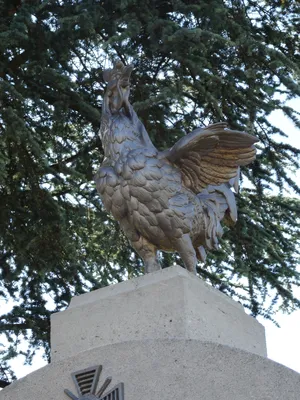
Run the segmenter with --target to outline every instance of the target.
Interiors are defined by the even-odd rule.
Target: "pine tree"
[[[299,235],[300,189],[294,179],[294,172],[299,166],[299,150],[288,144],[287,133],[273,126],[267,118],[273,110],[281,110],[299,128],[299,114],[288,105],[288,101],[299,95],[299,46],[298,31],[300,3],[292,0],[244,0],[114,0],[1,0],[0,5],[0,204],[0,301],[14,301],[11,311],[0,316],[0,327],[4,346],[0,350],[2,381],[9,380],[9,359],[21,353],[29,363],[37,349],[43,348],[49,360],[49,320],[51,312],[65,309],[72,296],[138,275],[142,272],[141,260],[136,256],[118,226],[104,210],[95,189],[93,176],[102,161],[103,153],[98,135],[104,86],[101,72],[117,59],[133,64],[131,101],[156,146],[161,149],[169,147],[184,134],[199,126],[218,121],[227,121],[230,127],[256,134],[259,140],[257,161],[242,171],[242,189],[238,195],[239,221],[234,227],[227,228],[219,251],[212,253],[206,265],[199,264],[199,275],[220,290],[240,301],[255,316],[262,315],[270,320],[278,308],[290,311],[300,304],[293,294],[293,286],[299,286]],[[162,254],[162,265],[167,268],[173,261],[181,262],[176,255]],[[20,341],[26,338],[28,349],[20,348]]]

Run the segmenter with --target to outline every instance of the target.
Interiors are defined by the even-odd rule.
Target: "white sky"
[[[272,322],[259,319],[259,321],[266,327],[266,336],[268,356],[269,358],[294,370],[300,373],[300,310],[289,315],[277,314],[275,318],[281,327],[277,328]]]
[[[277,328],[272,322],[259,318],[259,322],[265,326],[266,330],[266,336],[268,352],[268,357],[273,360],[286,366],[300,373],[300,310],[289,315],[278,313],[275,317],[281,328]],[[295,147],[300,148],[300,131],[296,129],[293,123],[289,120],[279,111],[274,111],[269,118],[272,123],[280,128],[290,136],[286,141]],[[32,366],[23,366],[23,357],[19,357],[12,361],[11,363],[18,377],[18,379],[37,369],[47,364],[42,360],[41,355],[37,353]],[[300,100],[295,100],[288,102],[295,110],[300,111]],[[1,313],[9,312],[10,306],[0,302]],[[297,179],[300,184],[300,171],[298,171]],[[299,295],[296,297],[300,298],[300,288],[297,292]]]

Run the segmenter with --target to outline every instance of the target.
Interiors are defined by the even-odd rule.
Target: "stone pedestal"
[[[238,348],[266,357],[266,348],[264,327],[253,318],[248,316],[241,305],[219,291],[212,288],[199,278],[178,266],[166,269],[73,298],[68,310],[53,315],[51,322],[51,338],[52,360],[57,361],[90,349],[102,346],[131,341],[166,339],[192,339],[202,341],[208,341]]]
[[[185,270],[176,266],[74,298],[68,310],[52,316],[52,363],[20,380],[0,392],[0,400],[68,399],[64,389],[77,393],[70,373],[100,364],[104,367],[99,383],[100,387],[107,376],[112,376],[111,386],[123,382],[126,400],[148,400],[152,398],[167,400],[197,399],[210,400],[298,400],[300,391],[300,375],[266,358],[264,328],[254,319],[246,314],[240,305]]]

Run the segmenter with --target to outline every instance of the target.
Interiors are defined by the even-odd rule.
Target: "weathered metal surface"
[[[160,269],[156,251],[177,251],[189,271],[196,272],[197,258],[204,262],[206,257],[206,249],[210,250],[218,246],[218,238],[222,236],[223,230],[220,222],[227,213],[235,223],[237,216],[236,202],[231,187],[237,189],[239,176],[239,167],[248,164],[255,159],[256,150],[254,146],[258,139],[246,133],[227,129],[227,124],[222,122],[197,129],[180,139],[172,148],[162,152],[157,150],[152,143],[144,127],[129,102],[131,66],[124,66],[119,60],[113,69],[104,71],[104,77],[108,84],[104,97],[101,126],[99,134],[104,148],[105,158],[95,178],[97,189],[105,207],[119,223],[134,248],[144,261],[145,272],[151,272]]]

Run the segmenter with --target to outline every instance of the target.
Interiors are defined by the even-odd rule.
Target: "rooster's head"
[[[130,117],[129,95],[130,91],[130,76],[133,68],[131,65],[125,66],[121,61],[117,61],[115,64],[113,69],[104,70],[103,74],[104,80],[108,83],[105,98],[106,105],[112,114],[118,113],[123,107],[126,115]]]

